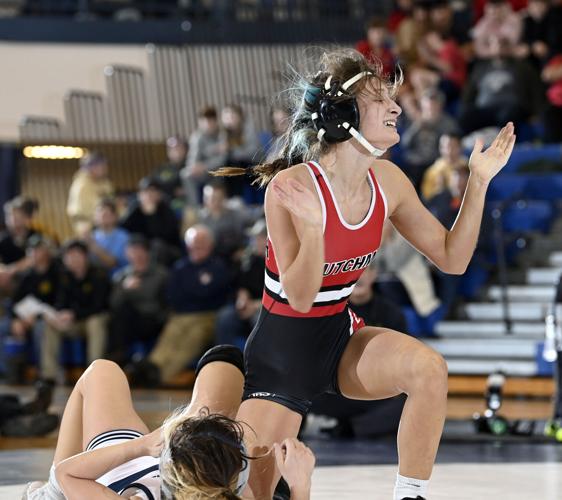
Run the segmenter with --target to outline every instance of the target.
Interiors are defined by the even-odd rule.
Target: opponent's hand
[[[154,431],[138,439],[142,442],[142,455],[146,456],[159,457],[162,451],[163,445],[163,441],[162,428],[160,427]]]
[[[277,467],[286,481],[291,490],[297,489],[301,491],[310,489],[311,478],[315,463],[315,457],[312,451],[305,445],[297,439],[292,438],[290,439],[285,439],[281,444],[277,443],[273,444]]]
[[[295,179],[288,179],[285,181],[274,179],[271,184],[273,192],[284,208],[307,224],[313,226],[322,227],[323,221],[322,208],[316,194]]]
[[[488,184],[491,180],[506,164],[513,150],[515,140],[514,125],[510,121],[499,133],[490,146],[490,147],[483,151],[484,142],[479,137],[475,143],[474,147],[469,160],[470,171],[478,180],[484,184]]]

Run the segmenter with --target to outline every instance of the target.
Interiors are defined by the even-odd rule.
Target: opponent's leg
[[[408,395],[402,415],[398,434],[399,474],[404,477],[422,480],[428,480],[431,474],[446,414],[447,384],[447,365],[440,355],[414,338],[387,329],[367,327],[360,330],[353,335],[343,355],[338,368],[339,388],[345,396],[355,399],[381,399],[404,393]]]
[[[241,402],[244,382],[243,370],[244,370],[242,353],[238,348],[228,345],[220,345],[209,349],[200,360],[197,366],[195,383],[191,402],[187,410],[188,415],[197,415],[202,408],[208,408],[211,413],[219,413],[230,418],[235,418]]]
[[[282,442],[286,438],[297,436],[302,419],[301,415],[275,402],[261,399],[248,399],[241,404],[237,419],[245,425],[245,442],[249,455],[254,457],[266,455],[251,462],[250,475],[248,486],[243,493],[243,498],[259,500],[271,500],[274,489],[280,478],[280,475],[276,467],[274,453],[269,453],[273,444]]]

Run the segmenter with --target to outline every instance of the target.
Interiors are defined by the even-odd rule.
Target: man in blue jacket
[[[196,225],[187,230],[185,237],[188,256],[177,261],[171,271],[167,291],[168,303],[171,309],[171,315],[155,347],[146,360],[134,366],[130,373],[133,383],[155,385],[161,382],[165,383],[169,381],[199,355],[212,343],[215,325],[216,312],[226,301],[230,286],[230,273],[225,263],[219,258],[213,255],[214,243],[212,233],[206,226]]]

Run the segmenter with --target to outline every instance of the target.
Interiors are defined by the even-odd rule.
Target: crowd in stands
[[[37,203],[21,196],[5,204],[5,229],[0,235],[0,291],[4,303],[0,331],[0,370],[17,379],[20,373],[13,359],[35,360],[42,380],[59,381],[65,341],[81,336],[87,340],[83,362],[106,356],[127,367],[132,381],[147,385],[168,384],[212,343],[231,343],[242,346],[257,320],[262,294],[267,232],[263,214],[263,194],[246,177],[218,178],[210,174],[222,165],[248,167],[279,152],[276,140],[288,127],[291,111],[279,106],[271,111],[271,129],[260,133],[239,105],[231,104],[220,110],[208,105],[197,112],[197,127],[188,138],[173,136],[166,141],[167,162],[139,181],[138,190],[126,198],[116,196],[111,180],[111,167],[103,153],[91,152],[81,160],[68,195],[67,213],[76,236],[60,245],[34,223]],[[490,0],[465,4],[466,9],[456,10],[447,0],[398,0],[391,16],[368,21],[365,38],[355,47],[369,59],[380,61],[390,79],[399,64],[406,78],[397,98],[404,111],[400,119],[401,144],[392,151],[393,159],[408,174],[427,206],[446,227],[451,227],[458,213],[469,175],[467,152],[477,133],[488,137],[509,120],[515,121],[520,140],[562,141],[562,0],[534,0],[524,1]],[[427,317],[439,309],[441,318],[454,311],[460,277],[444,275],[415,250],[388,224],[374,267],[367,270],[355,288],[350,302],[369,323],[407,330],[401,307],[412,307],[419,316]]]

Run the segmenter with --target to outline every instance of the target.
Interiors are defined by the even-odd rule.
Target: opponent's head
[[[209,499],[236,500],[246,485],[249,473],[249,460],[243,442],[243,429],[241,424],[223,415],[212,414],[203,409],[197,417],[187,417],[184,410],[179,410],[166,420],[163,426],[164,445],[160,465],[163,498],[178,500],[198,500]]]

